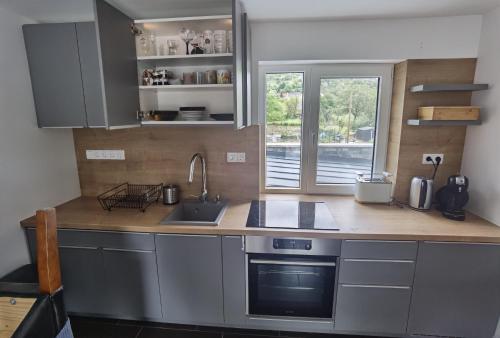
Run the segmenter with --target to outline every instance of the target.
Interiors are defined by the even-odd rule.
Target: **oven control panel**
[[[292,239],[274,238],[273,241],[273,248],[276,249],[298,250],[311,250],[312,248],[312,240]]]

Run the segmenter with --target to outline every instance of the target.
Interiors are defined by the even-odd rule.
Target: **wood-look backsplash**
[[[443,92],[413,93],[409,90],[413,85],[424,84],[450,83],[455,84],[473,83],[476,64],[476,59],[440,59],[436,60],[408,60],[396,65],[394,71],[392,105],[387,162],[386,166],[388,171],[394,174],[394,197],[400,201],[408,201],[411,180],[413,176],[431,176],[433,169],[432,165],[422,165],[422,157],[423,153],[444,153],[444,162],[439,168],[435,182],[435,190],[444,185],[448,176],[460,173],[466,130],[465,126],[407,126],[407,119],[417,119],[417,108],[423,106],[469,106],[471,102],[471,92]]]
[[[259,190],[259,128],[255,126],[236,131],[229,127],[145,127],[119,130],[87,129],[74,129],[73,133],[82,195],[87,196],[95,196],[123,182],[142,184],[155,184],[160,183],[179,184],[181,191],[181,198],[187,198],[191,195],[199,195],[201,184],[201,169],[198,162],[196,166],[195,180],[191,185],[187,184],[189,161],[194,153],[199,152],[205,156],[207,163],[208,190],[210,197],[220,194],[224,197],[234,200],[257,198]],[[112,150],[115,149],[124,149],[126,160],[86,160],[86,150]],[[226,152],[246,152],[246,163],[226,163]]]

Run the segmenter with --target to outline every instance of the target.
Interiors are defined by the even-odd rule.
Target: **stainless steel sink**
[[[198,200],[185,200],[176,206],[172,213],[162,220],[160,224],[169,225],[185,225],[208,226],[218,226],[227,207],[227,202],[223,201],[214,202],[210,201],[203,202]]]

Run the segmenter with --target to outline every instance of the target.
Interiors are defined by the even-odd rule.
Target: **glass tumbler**
[[[217,53],[226,53],[227,49],[226,32],[225,30],[215,30],[214,33],[214,52]]]

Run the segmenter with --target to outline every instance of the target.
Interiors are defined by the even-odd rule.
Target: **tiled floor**
[[[361,336],[352,336],[305,333],[266,331],[230,329],[207,327],[176,325],[172,325],[157,323],[141,322],[80,317],[71,317],[71,322],[75,338],[274,338],[279,337],[302,338],[361,338]]]

